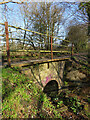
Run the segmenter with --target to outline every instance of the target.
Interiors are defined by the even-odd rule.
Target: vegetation
[[[76,68],[74,69],[78,69],[82,71],[83,73],[87,74],[87,77],[90,73],[90,69],[89,65],[88,56],[76,56],[78,57],[73,56],[72,59],[73,59],[76,64],[77,62],[77,66],[75,63],[76,66],[73,66]]]
[[[87,30],[87,26],[85,25],[78,25],[76,26],[71,26],[69,29],[69,31],[67,37],[70,41],[70,43],[74,45],[74,51],[77,52],[84,51],[84,53],[87,49],[88,51],[87,41],[88,43]]]
[[[22,2],[22,3],[10,1],[9,3],[2,2],[0,2],[0,9],[2,8],[3,23],[7,21],[12,27],[8,29],[9,33],[9,46],[12,51],[10,55],[11,55],[12,61],[15,62],[26,60],[45,58],[51,58],[51,51],[48,53],[46,52],[41,54],[39,50],[51,50],[51,36],[52,36],[53,50],[64,51],[70,51],[68,54],[70,55],[71,52],[71,45],[74,44],[74,52],[87,52],[88,47],[90,43],[87,39],[87,36],[89,36],[89,26],[87,35],[87,25],[88,17],[90,21],[89,2],[85,3],[80,3],[76,2],[72,3],[66,2],[43,2],[39,3],[33,2],[32,3],[26,2]],[[35,84],[35,80],[33,77],[31,78],[21,72],[21,68],[17,67],[10,68],[4,66],[2,69],[2,118],[46,118],[58,118],[62,120],[70,120],[68,119],[76,120],[80,120],[84,119],[85,120],[89,119],[90,115],[89,106],[90,102],[89,89],[90,91],[89,83],[89,79],[90,69],[88,63],[90,62],[86,60],[87,56],[83,58],[79,56],[80,57],[72,57],[73,62],[68,61],[65,67],[64,76],[64,85],[60,91],[59,89],[59,94],[52,97],[47,96],[55,92],[48,93],[42,90],[38,84]],[[70,81],[65,78],[67,73],[70,69],[70,67],[68,71],[66,66],[72,67],[73,70],[78,70],[83,73],[87,76],[86,80],[83,80],[82,84],[78,87],[75,82],[71,83]],[[0,32],[3,34],[1,40],[2,38],[2,49],[6,50],[5,26],[0,28]],[[7,61],[6,59],[7,53],[4,51],[2,54],[2,63]],[[63,53],[57,52],[59,53],[53,53],[54,58],[59,57],[67,54]],[[12,50],[36,50],[33,52],[15,52]],[[67,38],[70,41],[66,42]],[[50,87],[45,87],[48,88],[50,89]],[[18,14],[16,14],[17,12],[18,10]],[[20,27],[24,27],[24,29]],[[14,4],[8,4],[10,3]],[[15,15],[15,20],[14,18]],[[89,59],[89,54],[88,57]]]
[[[61,2],[55,3],[42,2],[40,3],[25,3],[23,2],[20,6],[18,2],[17,4],[17,8],[21,8],[20,9],[19,13],[17,13],[17,18],[16,22],[20,20],[19,18],[20,16],[22,20],[23,21],[19,22],[19,26],[22,26],[21,24],[23,23],[23,26],[25,28],[22,32],[20,29],[16,29],[14,32],[11,27],[10,29],[9,27],[9,33],[10,49],[14,50],[15,49],[30,49],[39,50],[41,49],[50,50],[51,46],[51,37],[49,36],[53,36],[52,39],[53,43],[57,44],[55,49],[57,49],[57,45],[58,46],[63,44],[62,39],[62,37],[66,38],[66,33],[68,33],[68,32],[67,28],[71,26],[77,26],[77,28],[80,28],[79,25],[82,24],[81,21],[85,25],[87,21],[87,17],[86,13],[87,11],[88,10],[84,11],[85,15],[81,12],[84,6],[80,5],[82,6],[82,9],[79,9],[79,3],[59,3]],[[11,8],[9,8],[8,4],[13,1],[11,1],[7,4],[3,3],[4,4],[2,7],[3,10],[1,10],[6,12],[4,14],[2,11],[3,15],[3,19],[7,20],[9,23],[9,19],[12,25],[13,25],[11,21],[13,21],[8,13],[9,12],[13,14],[14,13],[17,11],[15,7],[15,11],[11,11]],[[4,38],[2,39],[5,44],[6,39],[5,41],[4,29],[2,29],[3,34]],[[64,30],[65,31],[64,33],[61,28],[65,27]],[[58,38],[53,38],[54,36],[58,36]],[[26,30],[26,29],[33,31],[31,32]],[[80,22],[78,19],[79,17],[81,20]],[[84,17],[86,20],[85,22],[83,19]],[[80,41],[78,44],[80,44],[79,46],[81,46]],[[76,13],[77,16],[75,16],[75,14],[72,13]],[[69,16],[71,16],[66,18],[65,16]],[[66,25],[67,23],[68,20],[68,26]],[[85,32],[84,30],[83,34]],[[82,39],[78,40],[81,41],[81,40]],[[66,43],[67,45],[69,44],[67,43]],[[69,11],[70,8],[70,13]],[[73,15],[73,20],[72,18]],[[5,8],[4,6],[5,4]],[[67,15],[66,14],[67,11]],[[78,22],[78,26],[77,25]],[[17,39],[17,43],[16,41]]]
[[[1,116],[4,118],[35,118],[39,117],[42,118],[49,117],[62,118],[60,113],[58,113],[58,112],[48,99],[46,95],[45,95],[39,87],[34,84],[34,80],[33,79],[31,80],[24,75],[16,71],[20,69],[16,67],[17,68],[3,68],[2,71],[3,82],[2,87],[2,95],[3,99],[2,110],[3,115]]]
[[[3,68],[2,71],[2,102],[3,100],[2,107],[2,118],[41,118],[58,118],[62,120],[63,119],[70,119],[72,116],[72,119],[81,119],[81,118],[85,119],[89,118],[90,115],[88,111],[88,104],[86,103],[90,103],[90,101],[89,97],[84,97],[84,98],[75,93],[79,92],[68,88],[62,90],[62,92],[54,97],[47,97],[47,95],[46,94],[42,92],[41,88],[37,87],[39,86],[34,83],[35,82],[33,78],[31,79],[29,78],[25,75],[21,73],[21,68],[17,67],[13,67],[15,68]],[[65,81],[65,86],[69,86],[69,82]],[[84,94],[87,96],[88,92]],[[86,101],[87,99],[87,102],[84,102]],[[85,98],[85,101],[84,100]]]
[[[36,48],[34,41],[33,43],[32,40],[35,41],[39,41],[40,43],[38,45],[40,50],[41,49],[44,47],[46,50],[50,50],[50,45],[51,41],[50,39],[50,35],[54,36],[54,34],[57,34],[58,36],[58,31],[59,27],[60,26],[56,27],[56,24],[60,25],[61,17],[62,17],[61,12],[64,12],[65,11],[63,7],[61,6],[56,3],[53,4],[52,2],[46,3],[48,2],[44,2],[40,3],[33,3],[27,4],[27,3],[22,5],[22,7],[20,6],[21,13],[23,16],[23,20],[25,28],[32,29],[34,29],[34,31],[36,31],[40,33],[43,33],[39,35],[40,34],[33,34],[33,33],[30,35],[31,34],[25,31],[24,34],[24,39],[27,38],[29,42],[35,50]],[[48,36],[43,36],[43,34],[46,34]],[[53,39],[53,44],[55,40],[55,39],[51,38]],[[32,28],[31,27],[32,25]]]
[[[88,2],[81,2],[79,5],[79,9],[81,9],[82,10],[84,15],[85,15],[85,11],[87,13],[88,17],[88,37],[90,34],[90,1]]]

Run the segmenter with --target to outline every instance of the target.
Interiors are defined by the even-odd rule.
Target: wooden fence
[[[61,53],[65,52],[69,52],[67,51],[53,51],[53,45],[58,45],[56,44],[55,44],[52,42],[52,38],[63,40],[64,39],[60,39],[59,37],[47,35],[47,34],[40,33],[35,31],[30,31],[32,30],[25,29],[18,27],[10,25],[8,25],[8,22],[4,22],[6,23],[0,23],[0,24],[5,26],[6,40],[6,44],[7,58],[8,66],[11,66],[10,53],[11,52],[21,52],[19,51],[26,52],[26,51],[33,52],[31,51],[38,52],[46,52],[50,53],[51,51],[51,59],[53,59],[53,53],[56,52],[56,53],[63,52]],[[34,33],[45,36],[49,36],[51,40],[51,42],[48,44],[51,44],[51,50],[39,50],[41,51],[35,50],[10,50],[9,45],[9,38],[10,40],[9,35],[8,27],[10,27],[22,30]],[[73,55],[73,45],[72,43],[71,56]],[[21,39],[19,39],[15,38],[17,39],[13,38],[11,39],[19,40],[23,40]],[[69,46],[61,45],[60,46],[68,47]],[[69,40],[65,40],[63,41],[69,42]],[[25,41],[29,41],[25,39],[24,39]],[[3,36],[4,36],[4,34],[0,35]],[[42,44],[42,42],[37,42],[40,43]],[[4,51],[6,50],[1,50]]]

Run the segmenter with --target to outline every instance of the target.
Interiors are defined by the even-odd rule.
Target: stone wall
[[[56,61],[58,62],[53,62],[40,64],[36,64],[32,66],[29,67],[31,68],[27,71],[25,71],[27,75],[28,74],[33,77],[37,84],[38,83],[43,89],[46,85],[46,84],[52,80],[56,80],[58,84],[58,88],[60,88],[62,85],[63,73],[64,69],[65,61]]]

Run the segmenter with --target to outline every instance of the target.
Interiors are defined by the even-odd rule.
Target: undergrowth
[[[20,72],[16,70],[19,68],[13,68],[15,69],[9,68],[3,68],[2,71],[2,94],[3,98],[2,109],[2,118],[39,118],[37,117],[41,118],[50,117],[59,118],[63,119],[62,118],[60,114],[55,108],[52,104],[48,99],[47,97],[38,86],[37,87],[32,78],[32,80],[31,80],[23,74],[19,73]]]
[[[47,118],[45,119],[52,118],[58,118],[61,120],[67,120],[72,116],[73,116],[72,119],[81,119],[82,117],[85,119],[89,118],[90,117],[90,113],[84,111],[88,111],[88,107],[86,103],[86,108],[80,99],[68,89],[65,90],[65,92],[63,91],[54,98],[49,99],[45,93],[43,93],[43,92],[39,86],[34,83],[35,82],[33,78],[31,79],[29,79],[26,75],[21,73],[21,69],[19,67],[15,67],[13,68],[3,68],[2,71],[2,118],[10,118],[8,119],[15,118]],[[90,103],[90,99],[88,96],[87,101],[89,103]],[[65,81],[65,85],[67,86],[68,84],[69,83]],[[83,113],[85,117],[83,117],[82,112],[86,112],[84,113]],[[71,93],[71,97],[70,95]]]

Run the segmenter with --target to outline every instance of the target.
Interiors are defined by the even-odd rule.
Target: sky
[[[56,2],[86,2],[90,0],[88,0],[54,0]],[[45,1],[49,2],[53,2],[53,0],[31,0],[32,1],[36,1],[34,2],[38,1],[42,2],[42,1],[46,2]]]
[[[19,6],[21,5],[13,3],[8,3],[7,6],[7,14],[6,12],[7,16],[8,24],[11,25],[24,28],[23,18],[22,17]],[[75,18],[77,20],[78,19],[78,23],[79,22],[83,24],[84,23],[81,19],[76,18],[78,17],[74,17],[78,14],[74,12],[76,11],[74,10],[78,9],[78,5],[74,5],[70,6],[70,8],[67,8],[67,9],[64,13],[63,19],[66,19],[65,22],[63,20],[64,24],[60,26],[59,34],[65,36],[60,39],[65,39],[65,37],[67,33],[66,29],[68,26],[69,25],[70,25],[69,21],[73,20],[72,21],[71,25],[72,24],[74,24],[73,19]],[[4,18],[2,19],[0,19],[0,23],[4,23],[6,21],[4,16],[5,14],[5,10],[3,8],[6,6],[4,5],[0,5],[0,18]],[[71,0],[72,1],[68,0],[63,0],[63,3],[65,1],[69,2],[67,1],[71,2],[75,1],[74,2],[77,0]],[[72,12],[74,14],[75,15],[71,17]],[[47,0],[51,2],[53,0]],[[62,0],[59,0],[59,2],[62,2]],[[80,0],[78,0],[77,4],[78,3]],[[58,0],[54,0],[57,1],[58,3]],[[11,29],[14,30],[15,32],[15,29]],[[15,0],[18,1],[20,0]],[[5,0],[7,1],[9,0]],[[23,1],[25,0],[21,0]],[[37,1],[39,0],[35,0]],[[82,0],[80,1],[84,1]],[[2,0],[1,1],[2,3]],[[40,0],[39,1],[40,3]]]

